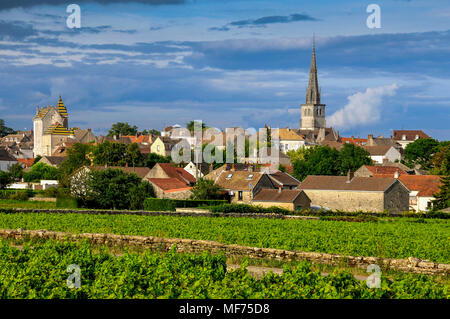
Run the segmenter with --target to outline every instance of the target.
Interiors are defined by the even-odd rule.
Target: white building
[[[17,163],[17,161],[9,152],[4,149],[0,149],[0,170],[6,172],[8,172],[10,167],[15,164]]]
[[[364,146],[363,148],[368,151],[372,160],[376,163],[381,164],[385,161],[393,162],[400,161],[401,159],[401,155],[399,151],[397,149],[392,146],[386,145],[379,145],[375,146]]]

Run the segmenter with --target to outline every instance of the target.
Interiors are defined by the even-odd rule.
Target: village
[[[325,106],[322,102],[318,83],[315,48],[313,47],[311,65],[305,103],[301,105],[301,118],[299,128],[273,128],[268,124],[258,132],[242,128],[221,130],[209,128],[204,124],[192,121],[184,127],[178,124],[166,127],[161,132],[154,129],[140,132],[128,123],[115,123],[107,136],[95,136],[91,129],[69,128],[69,111],[60,96],[55,106],[37,107],[32,131],[20,131],[5,135],[1,140],[0,151],[0,169],[5,172],[18,169],[23,176],[30,175],[36,165],[43,165],[57,169],[69,158],[77,155],[72,149],[80,144],[96,147],[96,151],[88,153],[78,166],[71,169],[66,185],[71,189],[72,194],[86,190],[86,180],[90,172],[112,168],[135,174],[143,181],[150,183],[156,198],[185,200],[194,199],[193,190],[199,180],[207,180],[216,187],[214,195],[196,199],[221,199],[233,204],[245,204],[268,208],[276,207],[295,212],[310,209],[339,211],[390,212],[426,212],[431,210],[442,185],[441,176],[448,174],[448,142],[438,142],[421,130],[394,130],[392,136],[386,137],[371,134],[366,137],[342,136],[332,127],[326,127]],[[32,179],[16,175],[5,187],[12,189],[22,189],[45,190],[59,185],[58,178],[35,175]],[[209,151],[209,157],[194,154],[198,148]],[[421,154],[414,156],[415,149],[420,149],[419,153],[428,152],[428,158],[422,160]],[[314,161],[314,155],[328,162],[328,168],[323,169],[324,162]],[[239,141],[242,147],[237,152],[233,143]],[[180,149],[184,156],[179,159]],[[435,160],[431,166],[432,156]]]

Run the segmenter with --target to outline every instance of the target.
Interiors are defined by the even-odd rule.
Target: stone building
[[[56,109],[54,106],[49,106],[42,108],[37,107],[37,111],[36,115],[33,119],[34,145],[33,151],[34,157],[39,156],[51,156],[61,143],[74,138],[74,134],[73,130],[69,129],[68,122],[69,116],[66,108],[60,96]]]
[[[253,197],[252,204],[268,208],[274,206],[286,209],[292,211],[298,211],[310,208],[311,201],[303,190],[282,190],[281,187],[278,189],[262,189]]]
[[[400,212],[409,210],[409,189],[401,182],[397,179],[392,177],[381,177],[377,178],[369,177],[355,177],[350,173],[346,176],[316,176],[310,175],[301,183],[300,187],[308,196],[312,201],[311,205],[317,206],[333,210],[350,211],[381,212],[385,211]]]

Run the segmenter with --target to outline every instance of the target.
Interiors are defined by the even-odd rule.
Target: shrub
[[[32,190],[26,189],[28,190],[0,190],[0,199],[9,200],[28,200],[29,197],[33,197],[34,194]]]
[[[148,198],[144,201],[144,210],[153,211],[174,211],[175,209],[175,205],[173,201],[174,200],[168,199]]]
[[[266,208],[260,206],[256,206],[244,204],[225,204],[217,206],[211,207],[211,211],[214,213],[239,213],[244,214],[257,213],[264,214],[264,213],[268,214],[273,213],[286,215],[292,213],[291,211],[278,207],[274,206]]]
[[[56,208],[62,208],[73,209],[78,208],[78,203],[76,199],[72,197],[68,196],[58,196],[56,200]]]

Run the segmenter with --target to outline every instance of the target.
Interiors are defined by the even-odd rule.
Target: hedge
[[[34,192],[33,191],[28,189],[23,189],[25,190],[0,190],[0,199],[13,200],[28,200],[29,198],[34,196]]]
[[[275,206],[270,207],[266,208],[261,206],[256,206],[244,204],[224,204],[217,206],[211,207],[210,209],[212,213],[243,213],[241,214],[253,213],[270,214],[272,213],[285,215],[292,214],[292,212],[286,209]]]
[[[424,213],[419,213],[408,211],[397,213],[391,213],[387,211],[383,212],[368,212],[360,211],[350,212],[335,210],[337,211],[323,210],[316,211],[310,210],[303,210],[298,214],[305,216],[313,216],[324,217],[328,216],[337,217],[357,217],[366,216],[370,215],[378,217],[396,217],[419,218],[427,218],[446,219],[450,219],[450,214],[448,213],[437,211],[431,211]]]
[[[173,211],[177,208],[193,208],[203,206],[214,206],[226,204],[228,202],[225,200],[187,200],[169,199],[147,198],[144,202],[144,210],[153,211]]]
[[[60,208],[73,209],[78,208],[78,201],[74,198],[70,197],[58,196],[56,200],[56,208]]]

